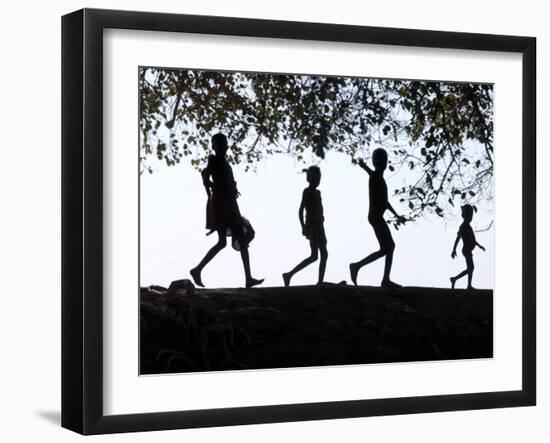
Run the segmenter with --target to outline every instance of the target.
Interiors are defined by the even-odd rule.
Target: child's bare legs
[[[241,249],[240,251],[244,269],[246,281],[246,287],[249,288],[257,285],[262,283],[265,279],[256,279],[252,277],[250,267],[249,253],[248,249],[248,245],[241,245]]]
[[[328,251],[327,250],[326,245],[321,245],[319,249],[320,253],[320,260],[319,271],[318,284],[319,284],[323,283],[328,255]]]
[[[466,255],[466,259],[468,274],[468,289],[474,289],[472,285],[472,281],[474,268],[473,258],[471,254],[467,256]]]
[[[282,274],[283,280],[286,288],[289,286],[291,278],[297,273],[309,265],[315,262],[318,258],[318,250],[319,248],[316,242],[310,239],[310,244],[311,252],[310,256],[303,260],[290,271]],[[319,274],[321,278],[321,269],[322,263],[321,262]],[[325,257],[325,265],[326,263],[326,255]],[[324,273],[324,266],[323,268],[323,275]]]
[[[226,247],[227,243],[226,234],[225,229],[218,229],[218,241],[207,253],[198,265],[194,268],[189,271],[194,281],[197,286],[204,287],[201,278],[201,273],[204,267],[222,250]]]
[[[381,284],[382,287],[398,287],[400,286],[390,280],[390,275],[393,259],[393,253],[395,248],[395,244],[391,235],[389,228],[384,220],[373,220],[369,219],[369,221],[373,227],[375,234],[380,245],[380,249],[376,252],[372,253],[359,262],[350,264],[350,269],[351,279],[356,286],[357,284],[357,276],[360,269],[364,266],[371,263],[384,256],[386,257],[385,266],[383,277]]]
[[[384,272],[382,282],[382,287],[387,287],[385,286],[391,287],[400,286],[390,281],[390,273],[392,265],[393,259],[393,254],[395,247],[394,240],[387,246]]]
[[[356,263],[350,263],[350,269],[351,279],[355,286],[357,284],[357,279],[358,271],[364,266],[371,263],[385,255],[385,251],[379,250],[373,253],[372,253],[360,261]]]
[[[471,253],[469,254],[464,254],[465,259],[466,261],[467,269],[463,271],[456,276],[450,278],[452,288],[454,288],[456,281],[463,277],[467,275],[468,277],[468,284],[467,289],[474,289],[472,285],[472,280],[474,268],[473,258]]]
[[[226,233],[226,229],[218,229],[218,242],[209,250],[205,256],[197,266],[190,270],[190,274],[197,286],[204,287],[204,285],[201,279],[201,273],[203,269],[221,250],[225,248],[227,244]],[[248,245],[241,245],[241,257],[244,268],[246,280],[246,287],[251,287],[262,283],[264,279],[255,279],[251,276],[249,254],[248,249]]]

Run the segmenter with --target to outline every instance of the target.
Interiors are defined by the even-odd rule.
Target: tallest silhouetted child
[[[388,195],[387,186],[383,176],[388,161],[387,152],[380,148],[373,151],[372,159],[374,170],[368,167],[362,159],[358,160],[359,166],[367,172],[369,176],[369,208],[368,219],[373,228],[380,247],[378,251],[372,253],[357,263],[350,263],[350,269],[351,279],[356,286],[357,284],[357,276],[360,269],[364,266],[376,260],[385,256],[385,266],[381,286],[387,288],[397,287],[401,286],[390,280],[390,275],[395,245],[391,233],[387,224],[383,217],[386,210],[390,210],[397,218],[401,218],[392,207],[388,200]]]
[[[203,182],[208,198],[206,229],[218,232],[218,241],[207,253],[198,265],[189,271],[196,285],[203,287],[201,275],[203,269],[227,244],[227,236],[232,235],[234,248],[240,251],[245,273],[245,283],[247,288],[263,283],[263,279],[256,279],[252,277],[250,267],[248,245],[251,240],[250,233],[251,229],[240,213],[237,201],[239,194],[234,178],[232,169],[225,156],[228,148],[227,139],[224,134],[218,133],[212,137],[212,147],[216,155],[209,156],[208,165],[202,173]]]

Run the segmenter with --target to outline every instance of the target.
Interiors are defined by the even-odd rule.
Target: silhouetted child
[[[467,203],[466,205],[462,206],[462,217],[464,220],[457,233],[457,237],[454,244],[451,256],[454,260],[456,256],[456,249],[459,242],[461,239],[463,244],[462,251],[466,261],[467,268],[456,276],[450,278],[452,288],[454,288],[456,281],[466,275],[468,275],[468,289],[474,289],[472,286],[472,278],[474,269],[473,256],[473,250],[477,246],[485,251],[484,247],[477,243],[474,232],[470,224],[473,217],[473,207]]]
[[[320,262],[319,269],[318,284],[323,283],[328,254],[327,249],[327,241],[324,228],[324,219],[322,201],[320,191],[316,188],[319,186],[321,178],[321,172],[319,168],[315,166],[311,166],[306,170],[307,174],[308,187],[304,189],[299,210],[299,218],[303,235],[310,241],[311,254],[290,271],[282,274],[285,286],[289,286],[291,278],[298,272],[310,264],[314,263],[320,254]]]
[[[360,269],[364,266],[382,257],[386,257],[383,277],[381,282],[381,286],[386,288],[401,287],[390,280],[390,274],[395,246],[391,233],[387,224],[383,217],[386,210],[390,210],[397,218],[401,219],[388,201],[388,195],[387,186],[383,176],[384,171],[386,168],[388,159],[386,151],[382,147],[374,150],[372,157],[372,161],[374,166],[374,170],[370,169],[362,159],[358,160],[359,166],[367,172],[369,176],[369,206],[368,221],[372,226],[380,246],[379,250],[369,255],[362,260],[356,263],[351,263],[349,267],[352,281],[357,286],[357,276]]]
[[[208,196],[206,229],[218,232],[218,241],[207,253],[198,265],[189,271],[196,285],[204,287],[201,277],[202,270],[227,244],[226,236],[232,236],[235,249],[240,250],[246,278],[246,287],[248,288],[262,283],[263,279],[259,280],[252,278],[250,268],[248,246],[253,237],[253,231],[247,220],[241,216],[237,202],[239,194],[231,167],[225,157],[228,147],[227,139],[224,134],[218,133],[212,137],[212,145],[215,155],[210,156],[206,167],[202,174],[203,183]]]

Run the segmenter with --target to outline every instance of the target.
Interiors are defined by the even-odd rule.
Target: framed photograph
[[[83,434],[92,434],[536,405],[536,213],[535,75],[536,43],[535,38],[217,17],[83,9],[62,19],[62,426]]]

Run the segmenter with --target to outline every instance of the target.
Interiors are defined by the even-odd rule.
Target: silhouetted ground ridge
[[[141,289],[140,325],[141,374],[157,373],[272,368],[478,358],[491,358],[493,354],[493,291],[410,287],[391,289],[340,284],[329,284],[320,286],[196,289],[189,280],[181,280],[173,283],[170,289],[156,286]]]

